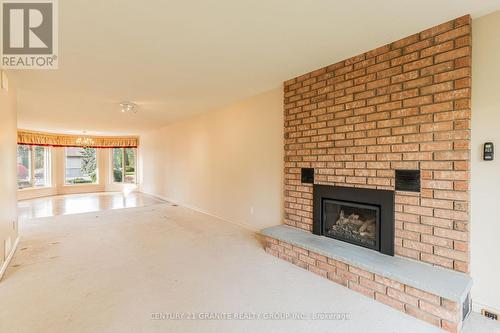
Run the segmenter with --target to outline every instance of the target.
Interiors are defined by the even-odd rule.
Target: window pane
[[[97,183],[97,158],[96,149],[92,148],[66,148],[66,161],[65,180],[66,184],[80,184]]]
[[[123,149],[119,148],[113,148],[113,181],[116,182],[122,182],[123,180]]]
[[[126,148],[124,149],[125,155],[125,182],[128,183],[134,183],[136,182],[136,178],[135,165],[136,167],[135,149],[133,148]]]
[[[48,186],[48,167],[47,148],[39,146],[33,147],[34,151],[34,162],[35,164],[34,169],[35,173],[34,182],[34,186],[39,187]]]
[[[31,146],[19,145],[17,147],[17,172],[18,188],[21,189],[33,186],[32,185],[31,178]]]

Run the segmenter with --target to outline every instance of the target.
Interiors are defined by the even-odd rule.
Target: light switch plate
[[[5,71],[2,70],[1,73],[1,88],[3,92],[7,93],[8,91],[9,85],[7,76],[5,72]]]

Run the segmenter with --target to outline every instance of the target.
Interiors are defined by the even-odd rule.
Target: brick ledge
[[[285,225],[281,225],[261,230],[261,234],[325,256],[351,265],[410,286],[461,304],[464,302],[472,286],[472,279],[468,275],[423,263],[404,258],[387,256],[374,251],[326,237],[315,235],[297,228]]]

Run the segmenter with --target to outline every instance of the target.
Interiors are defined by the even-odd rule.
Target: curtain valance
[[[139,144],[139,137],[103,136],[75,135],[58,134],[38,132],[23,130],[18,130],[17,135],[17,140],[18,144],[46,146],[61,147],[79,147],[102,148],[137,148]]]

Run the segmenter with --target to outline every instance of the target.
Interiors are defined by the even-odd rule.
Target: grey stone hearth
[[[360,268],[365,270],[399,282],[412,287],[462,304],[469,293],[472,285],[472,279],[468,275],[404,258],[385,255],[378,252],[323,236],[318,236],[296,228],[283,225],[262,229],[261,234],[278,240]]]

